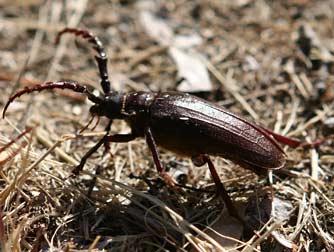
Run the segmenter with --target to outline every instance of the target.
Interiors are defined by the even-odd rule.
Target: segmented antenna
[[[79,93],[83,93],[87,95],[88,99],[95,103],[101,103],[102,99],[96,96],[87,89],[87,87],[74,82],[60,81],[58,82],[47,82],[43,84],[39,85],[36,85],[32,87],[26,87],[23,89],[17,92],[12,96],[9,98],[4,108],[3,113],[3,119],[5,116],[5,114],[9,105],[17,98],[25,94],[28,94],[36,91],[39,92],[43,90],[60,89],[69,89]]]
[[[100,39],[89,32],[88,31],[74,28],[65,28],[57,34],[55,43],[58,44],[62,35],[66,33],[71,33],[75,35],[83,38],[93,45],[93,49],[98,53],[98,56],[95,56],[96,61],[99,69],[99,74],[101,79],[100,82],[102,88],[105,94],[109,93],[111,90],[110,81],[109,81],[107,65],[107,55],[104,48],[102,42],[99,40]]]

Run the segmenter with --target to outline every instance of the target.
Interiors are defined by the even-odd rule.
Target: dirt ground
[[[88,150],[102,138],[108,120],[102,117],[94,129],[94,121],[84,132],[79,131],[90,121],[89,109],[92,104],[84,95],[67,90],[42,91],[24,95],[11,103],[4,119],[0,120],[0,203],[1,208],[0,237],[1,251],[270,251],[298,251],[305,252],[334,251],[334,2],[329,0],[320,1],[302,0],[283,1],[247,0],[223,1],[214,0],[138,1],[125,0],[107,1],[56,1],[46,0],[14,1],[2,0],[0,6],[0,108],[3,109],[10,96],[23,87],[61,80],[73,81],[101,91],[98,72],[94,58],[95,52],[86,40],[65,33],[58,44],[54,43],[57,33],[65,27],[75,27],[88,30],[100,38],[108,55],[108,67],[112,88],[122,91],[160,91],[173,90],[192,93],[279,134],[305,142],[320,141],[318,146],[294,148],[282,145],[286,154],[286,165],[282,170],[260,176],[220,157],[211,157],[221,179],[247,226],[230,217],[223,202],[215,193],[215,187],[207,166],[195,167],[188,157],[179,157],[168,151],[159,149],[160,156],[169,175],[182,186],[170,187],[159,176],[145,140],[140,138],[128,143],[111,143],[109,149],[101,148],[88,159],[83,171],[78,176],[71,176],[71,172]],[[131,131],[124,121],[116,120],[112,126],[111,133],[126,133]]]

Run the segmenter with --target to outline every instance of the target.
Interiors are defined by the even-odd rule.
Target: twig
[[[233,82],[229,81],[227,81],[223,75],[219,73],[219,72],[208,60],[206,63],[208,69],[215,77],[236,100],[241,104],[248,113],[252,116],[254,120],[258,120],[260,118],[259,117],[256,113],[251,107],[245,99],[240,94],[237,90],[238,89]]]

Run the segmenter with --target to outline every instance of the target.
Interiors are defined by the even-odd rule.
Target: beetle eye
[[[89,110],[92,115],[96,115],[99,114],[99,110],[100,110],[98,105],[93,105]]]

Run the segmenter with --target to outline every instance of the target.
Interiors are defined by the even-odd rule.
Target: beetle
[[[191,157],[196,166],[208,165],[217,190],[222,197],[226,204],[230,215],[240,218],[229,197],[223,185],[209,156],[219,156],[229,159],[243,167],[259,174],[265,173],[271,169],[279,169],[285,166],[285,154],[277,141],[296,147],[300,145],[300,141],[288,138],[274,133],[269,130],[257,125],[214,104],[192,95],[178,92],[130,92],[126,93],[117,91],[111,88],[107,68],[107,55],[100,40],[88,31],[72,28],[66,28],[58,33],[56,40],[57,42],[64,33],[70,33],[83,38],[90,42],[97,53],[95,57],[98,66],[101,86],[104,94],[99,96],[92,93],[89,88],[78,83],[69,81],[48,82],[44,84],[25,88],[11,96],[5,106],[3,112],[3,118],[8,107],[13,100],[22,95],[37,91],[57,89],[66,89],[85,94],[94,104],[90,109],[90,113],[94,116],[104,116],[110,120],[106,128],[106,134],[83,157],[79,165],[74,170],[74,174],[82,170],[87,159],[101,146],[109,142],[129,142],[138,137],[144,137],[151,152],[158,173],[172,186],[174,182],[165,171],[160,159],[157,146],[161,147],[181,155]],[[131,129],[131,133],[108,135],[114,119],[126,120]]]

